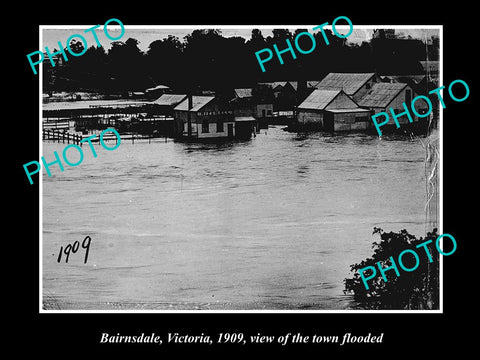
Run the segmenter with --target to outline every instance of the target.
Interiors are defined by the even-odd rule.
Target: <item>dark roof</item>
[[[407,84],[403,83],[375,83],[369,91],[360,99],[356,102],[361,106],[366,107],[387,107],[404,88],[408,86]]]
[[[375,73],[330,73],[314,87],[318,89],[331,90],[342,90],[348,95],[352,95],[356,93],[363,85],[375,75]]]
[[[327,105],[335,99],[342,91],[340,90],[333,90],[315,89],[297,108],[316,110],[324,110]]]
[[[192,108],[189,110],[194,112],[198,111],[206,105],[216,97],[212,96],[193,96],[192,98],[193,104]],[[188,110],[188,99],[185,99],[185,100],[178,104],[173,110],[186,111]]]

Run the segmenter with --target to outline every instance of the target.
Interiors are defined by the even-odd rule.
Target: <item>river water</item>
[[[371,256],[371,243],[379,238],[371,234],[375,226],[390,231],[406,230],[417,236],[425,235],[425,152],[420,139],[378,137],[364,134],[328,135],[317,133],[304,136],[286,132],[279,126],[263,130],[249,142],[218,144],[188,144],[160,139],[153,141],[123,141],[117,149],[108,152],[96,143],[97,157],[93,157],[87,145],[82,146],[86,157],[80,165],[60,171],[57,165],[51,167],[53,177],[43,176],[43,278],[43,302],[46,309],[194,310],[198,309],[247,310],[309,309],[332,310],[354,308],[351,297],[343,293],[343,278],[351,276],[349,266]],[[82,247],[66,261],[56,262],[60,247],[82,240],[87,236],[92,238],[87,263]],[[54,161],[53,151],[62,152],[66,144],[43,142],[43,153],[47,161]],[[74,162],[76,154],[73,148],[68,154],[70,162]]]

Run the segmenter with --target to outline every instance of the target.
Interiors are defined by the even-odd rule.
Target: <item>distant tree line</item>
[[[288,52],[284,54],[285,65],[273,60],[268,63],[267,71],[262,73],[254,53],[266,47],[273,49],[273,43],[281,49],[286,48],[286,39],[294,40],[297,34],[308,29],[297,29],[293,33],[287,29],[273,29],[272,36],[264,37],[260,30],[253,29],[249,40],[242,37],[223,37],[220,30],[208,29],[198,29],[185,36],[182,41],[177,37],[171,35],[166,38],[153,41],[145,52],[140,51],[138,39],[129,38],[125,41],[115,41],[107,52],[103,47],[90,46],[82,57],[71,58],[60,66],[52,67],[45,67],[43,83],[45,91],[95,91],[107,93],[124,93],[130,91],[141,91],[157,85],[166,85],[177,91],[207,89],[219,92],[233,88],[250,87],[259,82],[313,80],[321,80],[328,72],[375,72],[392,75],[422,74],[423,70],[419,61],[424,60],[428,54],[430,59],[438,58],[438,46],[428,47],[420,40],[410,39],[373,39],[360,44],[350,43],[333,35],[331,31],[325,30],[331,44],[325,46],[320,32],[313,33],[318,46],[311,54],[300,55],[294,60]],[[72,50],[79,52],[83,50],[83,43],[70,43]],[[301,42],[310,40],[306,37],[299,37],[301,47],[307,48],[312,45]]]

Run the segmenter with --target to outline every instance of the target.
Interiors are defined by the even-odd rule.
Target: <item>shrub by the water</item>
[[[435,251],[430,251],[434,261],[430,263],[423,249],[417,249],[416,246],[430,239],[434,244],[438,235],[436,228],[424,238],[417,238],[404,230],[397,233],[393,232],[385,232],[381,229],[375,227],[373,233],[380,235],[381,241],[373,243],[372,247],[374,251],[372,257],[366,259],[357,264],[351,265],[351,271],[354,272],[353,278],[344,279],[345,287],[344,292],[352,294],[355,301],[359,308],[368,309],[414,309],[425,310],[438,309],[439,305],[439,254]],[[419,255],[419,266],[413,272],[405,272],[400,270],[400,276],[396,276],[394,269],[384,272],[388,282],[384,281],[376,264],[379,260],[384,268],[391,266],[390,255],[396,261],[400,253],[407,249],[413,249]],[[366,289],[358,270],[370,266],[377,268],[377,276],[368,281],[369,289]],[[404,265],[408,268],[415,266],[414,260],[405,258],[403,260]]]

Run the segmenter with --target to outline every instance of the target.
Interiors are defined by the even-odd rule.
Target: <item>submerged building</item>
[[[408,124],[417,127],[428,122],[428,117],[424,116],[429,110],[428,105],[421,99],[415,102],[415,112],[421,116],[417,116],[413,111],[409,111],[410,117],[405,113],[404,102],[407,109],[416,95],[414,90],[408,83],[397,83],[379,82],[377,76],[372,73],[361,74],[333,73],[327,75],[324,79],[314,85],[316,89],[297,107],[297,127],[337,132],[346,131],[369,130],[375,128],[371,116],[383,111],[389,115],[389,121],[386,126],[397,127],[392,112],[397,115],[398,124]]]
[[[227,139],[250,139],[255,130],[256,126],[256,118],[248,116],[235,117],[234,112],[228,104],[221,102],[216,96],[188,96],[174,108],[174,117],[179,130],[178,135],[180,139],[192,141]]]
[[[369,127],[370,117],[371,111],[360,107],[357,103],[342,90],[332,90],[316,89],[297,107],[297,119],[298,125],[308,128],[325,130],[326,131],[342,131],[365,130]]]
[[[403,103],[409,108],[414,97],[416,96],[414,91],[411,86],[405,83],[376,83],[369,92],[364,95],[358,102],[361,107],[371,109],[373,115],[382,112],[389,114],[389,121],[387,125],[396,126],[392,115],[392,111],[396,114],[400,114],[406,112]],[[411,122],[407,115],[404,115],[397,118],[397,122],[401,125],[411,123],[415,124],[421,122],[421,119],[426,119],[423,117],[417,117],[413,111],[409,111]],[[426,114],[428,110],[428,105],[421,99],[415,102],[415,111],[421,115]],[[371,120],[369,121],[373,124]]]

